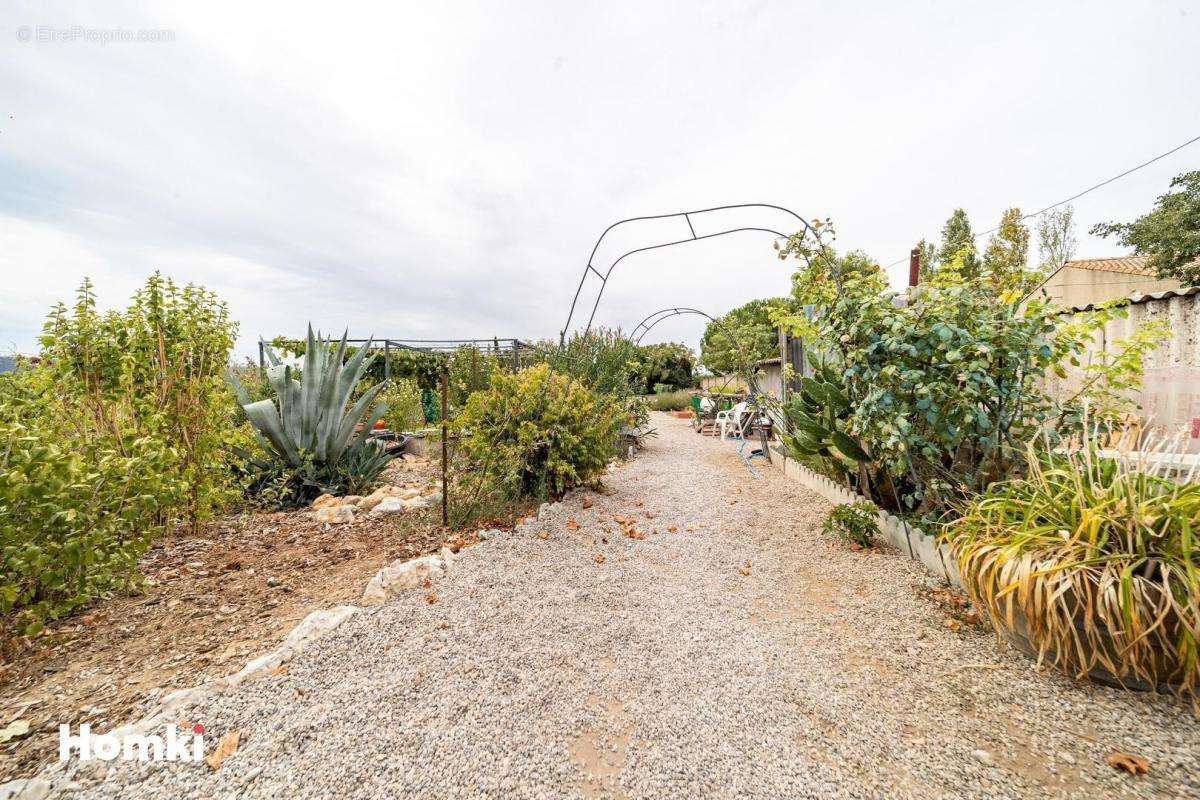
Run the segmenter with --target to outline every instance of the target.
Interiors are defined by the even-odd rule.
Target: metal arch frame
[[[690,211],[656,215],[639,216],[620,220],[609,225],[596,241],[574,295],[566,323],[560,333],[560,347],[565,341],[565,336],[570,327],[580,294],[590,271],[601,279],[601,287],[594,303],[584,333],[589,332],[609,278],[615,266],[627,257],[638,253],[741,232],[754,231],[770,233],[778,237],[787,238],[787,234],[772,229],[760,227],[740,227],[703,235],[696,235],[690,216],[718,211],[747,208],[760,208],[780,211],[793,217],[809,232],[816,236],[816,232],[804,218],[789,209],[777,205],[760,203],[726,205]],[[622,225],[632,222],[675,218],[684,217],[692,234],[689,238],[633,249],[623,254],[612,262],[603,275],[592,263],[602,242],[609,232]]]
[[[674,317],[691,314],[702,316],[718,326],[719,330],[727,336],[740,354],[744,354],[741,344],[731,330],[718,319],[701,310],[688,307],[672,307],[658,310],[646,316],[634,329],[628,338],[639,346],[642,338],[661,322]],[[745,377],[751,393],[757,396],[761,394],[757,381],[757,371],[754,365],[747,362],[742,365],[746,372]]]
[[[686,307],[672,307],[658,310],[648,315],[640,321],[631,333],[629,338],[636,344],[640,344],[642,338],[661,322],[673,317],[689,314],[703,316],[711,322],[718,324],[736,345],[740,347],[732,333],[725,329],[722,323],[716,318],[698,309]]]

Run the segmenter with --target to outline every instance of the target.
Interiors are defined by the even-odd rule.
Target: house
[[[1109,258],[1085,259],[1068,261],[1044,280],[1031,296],[1045,296],[1062,306],[1075,308],[1116,299],[1182,289],[1180,282],[1172,279],[1159,279],[1148,265],[1149,256],[1122,256]]]
[[[1170,324],[1170,336],[1143,359],[1144,374],[1141,389],[1131,395],[1141,408],[1140,426],[1169,437],[1182,434],[1187,453],[1200,453],[1200,286],[1190,288],[1160,291],[1130,297],[1127,316],[1110,320],[1095,336],[1082,357],[1084,364],[1105,356],[1115,344],[1148,322],[1162,319]],[[1067,379],[1049,378],[1049,389],[1060,398],[1072,396],[1079,389],[1079,370],[1069,368]],[[1094,304],[1084,304],[1068,308],[1063,315],[1085,314],[1094,309]]]

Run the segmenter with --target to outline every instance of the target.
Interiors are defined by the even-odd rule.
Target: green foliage
[[[1154,320],[1140,324],[1128,337],[1109,342],[1104,350],[1094,354],[1089,348],[1085,357],[1072,351],[1055,364],[1053,372],[1058,379],[1069,379],[1070,390],[1057,391],[1058,416],[1054,424],[1055,430],[1064,435],[1081,433],[1086,419],[1092,435],[1105,428],[1119,427],[1138,407],[1133,398],[1142,385],[1144,357],[1159,347],[1170,336],[1170,323],[1165,320]],[[1059,325],[1055,336],[1060,340],[1080,343],[1081,347],[1116,319],[1128,317],[1128,300],[1116,300],[1099,306],[1084,314],[1077,314]]]
[[[692,386],[695,357],[690,348],[678,343],[660,343],[638,346],[635,357],[634,376],[637,383],[636,390],[640,394],[659,393],[658,385],[665,385],[672,388],[686,388]]]
[[[976,248],[972,229],[966,212],[960,208],[956,208],[942,229],[942,242],[938,251],[939,255],[938,268],[959,261],[959,274],[968,279],[978,277],[981,267]]]
[[[449,378],[449,393],[448,402],[455,409],[461,408],[471,393],[489,388],[491,375],[511,367],[511,356],[506,358],[494,352],[463,344],[450,355],[448,362]]]
[[[488,390],[472,394],[453,426],[461,433],[463,447],[470,459],[488,478],[513,496],[543,497],[562,493],[600,477],[613,453],[616,434],[621,424],[621,409],[611,398],[592,391],[573,378],[553,372],[546,363],[528,368],[514,375],[495,373]]]
[[[619,329],[597,329],[586,334],[575,333],[561,349],[554,342],[542,342],[537,345],[530,359],[531,364],[545,363],[554,372],[571,377],[596,394],[613,400],[623,414],[623,424],[632,429],[643,430],[649,423],[648,408],[640,396],[637,369],[640,356],[638,346],[624,336]]]
[[[98,313],[91,283],[85,281],[70,313],[61,303],[52,311],[40,339],[47,368],[54,372],[58,402],[71,407],[97,429],[126,429],[161,440],[177,452],[179,461],[174,477],[187,485],[183,519],[192,524],[210,515],[213,507],[229,499],[225,451],[231,429],[228,406],[231,395],[223,377],[238,326],[229,320],[227,307],[215,294],[195,285],[180,286],[156,272],[148,279],[123,312]]]
[[[422,399],[422,392],[415,379],[407,378],[397,378],[388,382],[380,396],[387,409],[383,417],[389,429],[398,432],[409,432],[423,428],[426,422]]]
[[[851,407],[849,398],[840,386],[837,373],[824,364],[816,364],[812,377],[801,377],[799,390],[790,395],[788,404],[784,408],[784,414],[789,424],[781,436],[790,453],[799,460],[817,457],[827,460],[834,472],[844,475],[857,472],[860,465],[871,460],[864,447],[851,433]]]
[[[1196,648],[1200,637],[1200,555],[1195,536],[1200,524],[1200,484],[1164,479],[1135,455],[1101,459],[1089,439],[1081,452],[1064,457],[1047,448],[1028,451],[1029,475],[994,485],[975,500],[944,531],[972,599],[987,611],[995,627],[1026,639],[1039,657],[1077,678],[1099,667],[1122,681],[1141,681],[1152,686],[1168,684],[1194,696],[1200,679]]]
[[[1039,300],[1023,304],[1018,289],[999,294],[986,275],[966,280],[958,273],[959,259],[943,266],[931,281],[910,292],[907,304],[894,303],[880,269],[843,271],[829,267],[827,246],[805,234],[794,237],[783,251],[804,261],[794,280],[797,301],[820,309],[813,315],[796,315],[779,320],[824,356],[829,373],[822,380],[837,387],[849,404],[840,417],[819,421],[820,408],[799,407],[811,422],[822,421],[819,440],[808,434],[797,417],[786,432],[802,451],[824,457],[863,493],[885,507],[936,518],[993,482],[1018,474],[1024,462],[1024,445],[1050,420],[1065,413],[1043,389],[1047,377],[1079,363],[1085,344],[1116,310],[1060,326],[1057,308]],[[1136,382],[1137,351],[1097,371],[1087,390],[1092,395],[1129,390]],[[844,459],[830,460],[835,428],[848,436],[872,462],[855,474]],[[813,388],[814,399],[826,399]]]
[[[59,304],[50,315],[42,337],[42,366],[0,376],[0,560],[0,610],[8,631],[35,633],[46,619],[66,615],[99,595],[137,581],[136,561],[158,534],[175,522],[197,523],[232,495],[225,457],[226,444],[237,439],[235,418],[229,413],[230,392],[221,377],[236,331],[222,302],[199,286],[179,287],[156,272],[136,294],[127,310],[99,313],[91,283],[85,281],[71,310]]]
[[[823,532],[845,542],[869,548],[878,534],[877,511],[870,503],[861,502],[853,504],[839,504],[832,509],[823,524]]]
[[[1150,256],[1150,266],[1155,269],[1159,277],[1177,279],[1185,286],[1200,285],[1200,169],[1179,175],[1172,179],[1169,191],[1158,198],[1152,210],[1131,223],[1099,223],[1090,230],[1092,234],[1105,237],[1116,235],[1121,245],[1133,247],[1137,254]]]
[[[254,493],[272,492],[272,499],[286,504],[307,502],[322,493],[354,493],[368,487],[389,460],[379,447],[368,439],[369,432],[386,411],[386,403],[374,401],[385,386],[379,383],[362,393],[351,407],[351,396],[373,358],[366,357],[370,346],[361,348],[346,360],[346,336],[333,348],[330,340],[317,340],[310,325],[300,380],[294,379],[292,367],[283,365],[270,346],[264,350],[271,363],[266,373],[275,399],[253,401],[232,373],[228,374],[264,455],[256,457],[246,453],[247,469],[250,473],[249,492]]]
[[[791,305],[786,298],[753,300],[729,312],[707,326],[700,345],[701,352],[700,361],[707,369],[719,374],[752,371],[760,360],[779,356],[778,335],[772,314]]]
[[[1001,291],[1014,291],[1022,295],[1032,291],[1045,276],[1040,270],[1026,270],[1030,237],[1029,228],[1023,223],[1020,209],[1015,207],[1004,210],[997,232],[991,237],[983,258],[983,269],[992,284]]]
[[[555,342],[543,341],[537,345],[530,360],[532,364],[545,363],[555,373],[568,376],[578,381],[591,391],[623,401],[639,393],[636,373],[640,358],[637,346],[618,329],[601,328],[584,334],[575,332],[561,349]]]
[[[1044,213],[1040,217],[1037,224],[1039,259],[1039,269],[1043,275],[1049,275],[1060,268],[1073,257],[1076,246],[1074,231],[1074,209],[1070,204]]]
[[[649,409],[659,411],[681,411],[691,408],[691,399],[692,393],[688,390],[681,389],[672,392],[656,393],[645,398]]]

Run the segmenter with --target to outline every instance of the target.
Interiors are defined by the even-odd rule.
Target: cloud
[[[416,338],[557,336],[595,237],[616,219],[741,202],[775,202],[807,216],[835,217],[842,246],[863,248],[884,263],[903,258],[917,239],[935,237],[951,208],[965,206],[979,230],[990,226],[1006,205],[1041,206],[1188,138],[1200,123],[1194,108],[1176,102],[1200,67],[1198,18],[1118,5],[1084,14],[1019,5],[993,9],[929,6],[919,14],[886,3],[872,10],[786,4],[663,3],[624,7],[551,3],[396,5],[366,14],[347,9],[308,13],[292,5],[114,3],[101,12],[85,4],[27,2],[8,9],[11,24],[168,29],[172,42],[107,44],[0,41],[0,98],[0,262],[6,287],[0,302],[0,334],[28,350],[50,302],[70,297],[82,274],[92,275],[102,296],[120,303],[153,268],[208,286],[227,298],[242,326],[241,353],[259,336],[302,332],[307,320],[327,330]],[[597,312],[597,323],[631,326],[657,308],[689,304],[717,314],[751,298],[787,292],[788,270],[773,257],[769,236],[740,234],[629,258],[618,267]],[[1184,162],[1170,159],[1076,205],[1082,229],[1095,220],[1129,218],[1147,207]],[[673,234],[653,226],[620,232],[607,256]],[[680,319],[654,332],[696,343],[704,323]],[[1080,254],[1103,255],[1115,247],[1083,235]],[[1126,44],[1117,51],[1089,44],[1116,39]]]

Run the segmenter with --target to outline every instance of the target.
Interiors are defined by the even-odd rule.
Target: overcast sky
[[[770,203],[836,221],[841,247],[863,249],[885,265],[903,258],[920,237],[935,238],[952,208],[965,207],[977,231],[993,227],[1004,207],[1041,208],[1200,134],[1200,2],[979,3],[567,2],[321,4],[8,2],[0,12],[0,351],[30,351],[47,309],[91,275],[105,304],[120,305],[152,269],[207,286],[227,298],[241,326],[240,352],[251,352],[258,335],[301,334],[307,320],[327,330],[410,338],[556,337],[596,236],[615,219],[739,203]],[[744,233],[630,257],[616,268],[596,322],[629,328],[658,308],[688,304],[717,315],[752,298],[786,293],[790,267],[774,259],[768,234]],[[1200,167],[1200,143],[1076,202],[1080,257],[1118,254],[1117,245],[1085,234],[1095,221],[1130,219],[1147,210],[1175,174]],[[626,229],[597,255],[600,269],[623,250],[688,235],[677,223]],[[765,214],[696,220],[697,233],[744,225],[791,230],[786,216]],[[160,29],[159,41],[90,41],[73,29]],[[697,342],[703,321],[688,317],[660,325],[652,338]]]

